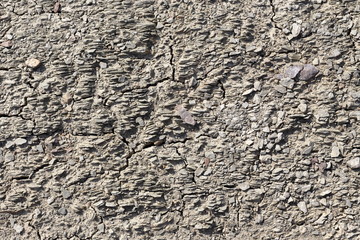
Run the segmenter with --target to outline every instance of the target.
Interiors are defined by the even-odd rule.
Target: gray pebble
[[[302,153],[303,155],[307,155],[311,153],[313,149],[313,146],[309,146],[305,148]]]
[[[15,160],[15,157],[13,153],[9,152],[5,154],[4,158],[5,162],[10,162]]]
[[[284,74],[286,78],[287,77],[292,79],[296,77],[297,77],[297,76],[303,68],[303,66],[301,65],[295,65],[291,66],[287,68],[286,69]]]
[[[335,158],[340,156],[340,150],[337,146],[333,146],[332,148],[331,155],[332,158]]]
[[[250,95],[253,91],[254,93],[254,89],[252,88],[247,90],[246,90],[241,94],[244,96]]]
[[[275,88],[275,90],[281,93],[285,94],[287,91],[285,87],[281,85],[277,85],[273,88]]]
[[[340,56],[341,56],[341,51],[340,50],[336,48],[337,49],[334,49],[330,51],[330,55],[329,58],[336,58]]]
[[[13,227],[16,232],[20,234],[21,233],[22,233],[24,229],[21,225],[17,224],[13,224],[15,225]]]
[[[110,208],[114,208],[118,206],[116,202],[107,202],[106,201],[105,206]]]
[[[317,68],[310,64],[305,64],[303,69],[301,70],[299,78],[301,80],[309,80],[316,76],[316,74],[320,71]]]
[[[27,140],[23,138],[16,138],[14,141],[15,144],[19,146],[23,145],[27,143]]]
[[[102,233],[106,232],[105,231],[105,225],[103,224],[99,224],[97,227],[99,232]]]
[[[62,193],[63,198],[67,199],[71,197],[72,193],[71,195],[71,192],[65,189],[63,189],[61,193]]]
[[[333,192],[330,190],[324,190],[318,194],[318,196],[323,197],[325,197],[331,194]]]
[[[348,161],[347,164],[351,169],[359,169],[360,167],[360,157],[355,157],[357,158],[354,158]]]
[[[285,87],[289,89],[292,89],[294,87],[295,81],[293,79],[289,78],[282,78],[284,79],[280,80],[280,84]]]
[[[297,204],[297,205],[300,210],[304,213],[307,213],[308,210],[307,209],[306,203],[303,201],[302,201]]]
[[[205,169],[207,170],[202,174],[205,176],[207,176],[211,174],[212,172],[212,168],[208,167],[210,168]]]
[[[36,146],[36,150],[41,153],[45,152],[44,151],[43,146],[40,144]]]
[[[242,191],[246,191],[246,190],[250,189],[250,187],[249,183],[245,182],[240,184],[239,183],[239,187]]]
[[[7,141],[5,145],[5,148],[8,149],[14,146],[15,143],[12,141]]]
[[[107,64],[104,62],[100,62],[99,64],[101,69],[103,69],[107,68]]]
[[[58,211],[59,214],[62,215],[66,215],[67,213],[67,209],[63,207],[61,207]]]

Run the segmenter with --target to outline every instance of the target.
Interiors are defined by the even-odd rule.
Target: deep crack
[[[173,45],[171,45],[169,46],[171,58],[170,59],[170,64],[172,68],[172,73],[171,75],[172,81],[175,81],[175,70],[176,72],[175,68],[174,59],[174,54]]]
[[[282,29],[278,26],[277,25],[274,19],[276,15],[276,12],[275,7],[273,3],[273,0],[269,0],[271,8],[273,14],[270,19],[271,19],[271,21],[274,25],[274,27],[282,31]]]

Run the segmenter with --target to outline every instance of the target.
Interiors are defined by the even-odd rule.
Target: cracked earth
[[[262,0],[256,1],[222,0],[138,0],[36,0],[1,0],[0,8],[0,239],[190,239],[360,239],[359,177],[360,169],[360,84],[359,75],[360,3],[356,0],[312,0],[306,1]]]

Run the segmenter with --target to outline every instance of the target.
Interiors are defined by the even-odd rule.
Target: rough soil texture
[[[230,0],[226,1],[154,0],[63,0],[59,2],[48,0],[1,0],[0,5],[0,239],[7,239],[297,239],[360,239],[360,109],[360,47],[360,5],[358,0]]]

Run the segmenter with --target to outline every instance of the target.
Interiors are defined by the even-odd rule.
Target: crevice
[[[163,78],[165,79],[162,79],[153,83],[150,83],[142,87],[137,87],[124,90],[121,91],[121,94],[124,95],[126,93],[133,92],[131,91],[142,89],[148,89],[150,87],[155,87],[160,83],[162,83],[169,80],[172,80],[168,78]],[[106,104],[109,99],[109,96],[105,101],[107,102],[102,105]],[[107,104],[106,106],[108,106]]]
[[[0,210],[0,214],[7,214],[16,215],[20,215],[27,212],[27,210],[25,209],[8,209],[6,210]]]
[[[218,86],[221,88],[222,92],[222,97],[224,100],[226,96],[226,92],[222,81],[220,80],[218,80]]]
[[[29,226],[35,231],[38,238],[38,239],[42,240],[42,238],[38,229],[34,228],[36,227],[30,223],[29,222]]]
[[[165,141],[164,139],[163,141],[159,141],[151,142],[145,144],[140,151],[137,152],[139,152],[145,149],[155,146],[160,146],[164,145]]]
[[[176,153],[180,156],[184,163],[185,166],[185,170],[186,169],[190,170],[188,168],[188,163],[186,159],[187,158],[183,156],[178,150],[178,148],[175,148]],[[189,173],[191,176],[191,181],[196,185],[197,183],[195,177],[195,172],[193,171],[189,171]]]
[[[171,79],[173,81],[175,81],[175,71],[174,56],[174,52],[173,45],[169,45],[170,54],[171,58],[170,56],[170,61],[169,61],[172,68]],[[170,40],[172,41],[173,39],[170,35]]]
[[[13,177],[12,176],[11,180],[24,180],[29,179],[29,176],[25,175],[21,175],[23,176]]]
[[[119,170],[120,172],[126,169],[127,167],[128,169],[129,164],[129,160],[135,153],[134,149],[131,147],[129,141],[124,137],[120,135],[121,136],[121,140],[124,142],[127,147],[129,152],[125,158],[126,161],[125,166],[121,167]]]
[[[50,165],[51,164],[45,163],[47,164],[44,164],[34,169],[32,173],[30,174],[28,178],[31,179],[32,179],[35,174],[42,169]]]
[[[351,34],[352,28],[351,28],[347,30],[346,34],[349,39],[350,39],[351,43],[351,47],[354,49],[356,49],[355,41],[352,36]]]
[[[271,19],[271,21],[274,25],[274,27],[282,31],[282,30],[276,23],[274,19],[276,15],[276,12],[275,7],[273,3],[273,0],[269,0],[269,1],[271,8],[273,14],[270,19]]]
[[[172,144],[181,143],[185,144],[188,140],[194,140],[191,138],[184,138],[184,139],[177,141],[170,141],[166,143],[168,144]]]
[[[186,169],[188,167],[188,163],[185,157],[182,156],[182,155],[178,150],[178,148],[175,148],[176,153],[180,156],[181,156],[181,157],[184,163]]]
[[[1,34],[0,33],[0,38],[3,38],[11,28],[11,26],[3,30]]]
[[[106,230],[106,226],[105,226],[103,217],[97,213],[96,209],[92,206],[90,205],[89,207],[94,211],[96,216],[99,220],[99,224],[104,224],[105,227],[104,227]],[[93,239],[93,238],[98,231],[94,231],[89,238],[85,238],[88,239]],[[82,238],[77,237],[80,239]]]

